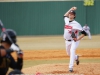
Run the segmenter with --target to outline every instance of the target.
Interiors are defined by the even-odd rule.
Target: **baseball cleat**
[[[74,72],[73,69],[70,69],[69,71],[70,73]]]
[[[79,56],[77,56],[76,64],[79,65]]]

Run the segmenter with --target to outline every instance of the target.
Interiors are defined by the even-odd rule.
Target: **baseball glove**
[[[72,38],[76,38],[75,33],[73,31],[71,35]]]

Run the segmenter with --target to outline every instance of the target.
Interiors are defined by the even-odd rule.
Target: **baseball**
[[[73,7],[74,10],[78,9],[76,8],[78,7]]]

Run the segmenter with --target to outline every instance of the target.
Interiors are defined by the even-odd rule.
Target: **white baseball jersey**
[[[89,26],[83,26],[83,30],[85,31],[89,31],[90,30]]]
[[[69,22],[69,18],[68,17],[64,17],[65,24],[64,31],[64,39],[68,40],[72,40],[71,33],[74,32],[77,38],[79,36],[79,32],[82,31],[82,27],[78,22],[74,20],[71,22]]]

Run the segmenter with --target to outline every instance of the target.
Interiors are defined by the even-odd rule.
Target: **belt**
[[[64,39],[67,41],[73,41],[70,39],[68,40]]]
[[[71,40],[66,40],[69,41],[73,41]]]

